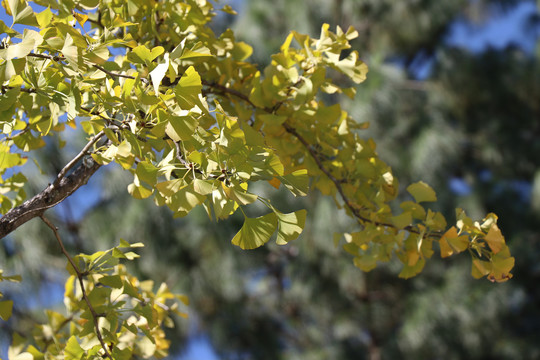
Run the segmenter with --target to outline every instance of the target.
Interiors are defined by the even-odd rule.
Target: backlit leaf
[[[224,190],[228,197],[232,200],[236,201],[238,204],[243,205],[247,205],[252,203],[257,200],[258,196],[254,194],[248,193],[250,192],[240,190],[236,187],[228,187],[224,186]]]
[[[306,210],[300,210],[295,212],[289,213],[282,213],[278,211],[274,211],[278,219],[278,232],[277,236],[276,243],[280,245],[284,245],[293,240],[297,239],[303,230],[305,224],[307,212]]]
[[[184,109],[190,109],[199,103],[198,97],[201,92],[202,86],[201,79],[199,75],[196,71],[193,66],[190,66],[185,72],[174,89],[175,94],[178,100],[179,105]]]
[[[190,139],[198,125],[197,119],[190,115],[184,116],[179,116],[173,115],[169,117],[169,121],[166,127],[165,131],[168,136],[176,142],[181,141],[186,141]]]
[[[67,360],[77,360],[82,359],[85,353],[83,349],[80,345],[76,337],[75,336],[71,336],[68,340],[66,344],[66,346],[64,350],[64,359]]]
[[[306,169],[301,169],[294,172],[290,174],[278,177],[287,189],[296,196],[306,196],[309,189],[309,179],[308,174]]]
[[[13,17],[13,24],[19,24],[33,26],[38,26],[36,18],[32,9],[25,0],[7,0],[11,13]]]
[[[219,187],[212,192],[212,205],[214,213],[217,219],[224,219],[230,216],[235,210],[237,205],[235,201],[229,199],[222,187]]]
[[[43,42],[43,37],[37,32],[33,30],[25,29],[22,41],[19,43],[10,46],[5,49],[0,49],[0,59],[8,60],[25,57],[27,55]]]
[[[505,245],[505,240],[500,230],[496,224],[493,224],[486,235],[485,238],[486,241],[493,252],[495,254],[502,250]]]
[[[423,182],[419,182],[412,184],[407,187],[407,191],[412,195],[417,203],[424,202],[433,202],[437,200],[435,192],[429,185]]]
[[[245,218],[245,221],[242,227],[232,240],[232,244],[236,245],[243,249],[254,249],[260,247],[270,240],[271,237],[277,229],[277,218],[275,213],[273,212],[257,218]]]
[[[167,52],[164,56],[164,62],[161,63],[156,66],[150,73],[150,75],[154,89],[155,95],[159,97],[159,87],[163,78],[164,78],[167,71],[169,67],[169,55]]]
[[[179,189],[171,198],[170,207],[173,211],[182,212],[188,212],[192,210],[196,206],[201,204],[207,197],[195,191],[194,184],[190,182],[190,184]]]
[[[127,59],[135,63],[149,64],[151,62],[160,55],[164,53],[164,48],[160,46],[150,49],[143,45],[136,46],[133,50],[127,54]]]

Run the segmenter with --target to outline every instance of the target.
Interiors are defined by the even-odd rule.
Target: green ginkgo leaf
[[[11,317],[13,306],[13,301],[11,300],[7,300],[5,301],[0,301],[0,318],[5,321],[6,321]]]
[[[175,211],[180,212],[188,212],[198,205],[200,205],[206,198],[206,196],[201,194],[195,190],[194,183],[192,182],[186,186],[182,187],[171,197],[170,207]]]
[[[8,0],[9,7],[13,18],[13,24],[17,24],[33,26],[38,26],[38,24],[34,13],[32,9],[25,0]]]
[[[4,49],[0,50],[0,58],[6,60],[10,60],[19,58],[23,58],[31,52],[38,46],[43,42],[43,38],[37,31],[25,29],[22,41],[20,43],[14,44]]]
[[[148,64],[160,55],[164,53],[164,47],[158,46],[150,50],[145,45],[140,45],[136,47],[129,53],[128,52],[127,59],[135,63]]]
[[[166,134],[172,139],[176,142],[181,141],[185,141],[190,140],[198,125],[197,119],[193,116],[189,115],[185,116],[181,116],[171,115],[165,129]]]
[[[81,359],[84,355],[84,350],[80,345],[76,337],[75,336],[71,336],[68,340],[66,344],[66,346],[64,350],[64,359],[67,360],[77,360]]]
[[[278,177],[284,185],[290,192],[296,196],[306,196],[309,189],[309,179],[308,174],[306,169],[301,169],[287,175]]]
[[[407,191],[412,195],[417,203],[422,202],[433,202],[437,200],[436,194],[434,190],[427,184],[421,181],[416,183],[412,184],[407,187]]]
[[[245,218],[245,222],[239,232],[234,237],[231,242],[235,245],[245,250],[248,249],[254,249],[260,247],[270,240],[271,237],[277,229],[277,218],[276,213],[272,212],[263,216],[255,218]]]
[[[164,56],[164,62],[159,64],[150,72],[150,76],[154,90],[156,96],[159,96],[159,87],[163,78],[164,78],[166,73],[167,73],[169,66],[169,55],[167,52]]]
[[[276,215],[278,219],[278,233],[276,243],[280,245],[284,245],[293,240],[297,239],[302,232],[305,225],[307,211],[303,209],[298,211],[290,213],[285,213],[285,214],[275,210]]]
[[[192,65],[185,72],[174,89],[175,94],[179,104],[181,108],[187,110],[192,108],[200,102],[198,97],[201,92],[202,87],[201,78]]]

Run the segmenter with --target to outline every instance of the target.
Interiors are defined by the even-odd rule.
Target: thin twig
[[[97,337],[104,351],[104,356],[112,360],[113,359],[107,348],[107,346],[104,341],[101,332],[99,328],[98,319],[100,317],[96,312],[91,303],[87,295],[83,279],[83,275],[78,268],[69,254],[65,248],[60,236],[57,228],[44,215],[40,215],[42,221],[53,231],[58,243],[59,243],[62,252],[67,259],[70,264],[75,272],[79,282],[81,289],[83,298],[89,309],[91,313]]]
[[[78,155],[73,158],[59,173],[53,185],[56,186],[60,182],[62,178],[64,178],[69,170],[82,158],[87,155],[89,150],[101,137],[105,135],[104,129],[102,130],[92,138],[83,148]]]
[[[14,89],[18,88],[16,87],[1,85],[1,93],[5,95],[6,91],[13,89]],[[36,93],[36,89],[32,88],[27,88],[19,87],[20,91],[28,93]]]
[[[192,168],[193,166],[194,165],[185,160],[183,156],[182,155],[182,151],[181,151],[179,142],[172,140],[174,142],[176,149],[176,158],[187,168]]]
[[[55,56],[46,54],[38,53],[29,53],[27,56],[39,58],[52,60],[56,62],[63,61],[67,59],[63,56]],[[127,75],[119,73],[112,72],[99,65],[95,64],[93,66],[108,75],[114,77],[118,77],[130,79],[137,79],[133,76]],[[140,80],[144,83],[148,85],[150,83],[148,79],[144,78],[140,78]]]
[[[254,108],[258,108],[249,98],[249,97],[239,91],[227,87],[217,83],[209,82],[202,80],[201,82],[203,86],[204,85],[222,92],[227,93],[236,97],[242,100],[247,103]]]
[[[29,125],[27,123],[27,126],[22,130],[16,134],[12,136],[6,137],[5,136],[5,140],[11,141],[12,140],[19,136],[23,135],[31,130]]]
[[[396,229],[397,230],[401,230],[393,224],[375,221],[368,219],[361,215],[359,211],[345,194],[341,184],[347,182],[343,180],[339,180],[332,175],[329,170],[325,167],[320,158],[306,140],[292,127],[288,124],[284,123],[283,126],[286,131],[298,139],[310,154],[319,168],[334,184],[337,190],[347,207],[353,214],[356,218],[364,222],[372,223],[377,226],[382,226]],[[411,225],[404,227],[403,229],[412,233],[418,234],[422,233]],[[430,236],[439,238],[442,237],[442,233],[438,232],[432,232],[428,234]]]
[[[117,77],[131,79],[135,80],[137,78],[136,77],[119,73],[112,72],[106,69],[99,65],[95,64],[93,66],[106,74],[113,77]],[[146,79],[141,77],[140,80],[144,83],[148,85],[149,84],[149,80]]]
[[[66,58],[62,56],[55,56],[46,54],[38,53],[29,53],[27,56],[45,59],[48,59],[57,62],[66,60]]]
[[[92,111],[92,109],[85,107],[81,106],[80,108],[88,113],[92,115],[97,116],[109,123],[111,122],[111,119],[102,115],[100,112],[96,111]]]
[[[344,193],[343,189],[341,185],[343,181],[338,179],[334,176],[331,173],[323,164],[317,153],[315,151],[310,145],[293,127],[288,124],[284,123],[283,126],[286,131],[298,139],[310,154],[319,168],[334,184],[338,192],[342,198],[346,205],[354,215],[356,217],[361,220],[365,222],[370,222],[370,220],[364,217],[359,213],[358,209],[353,206],[351,202]],[[374,222],[375,225],[387,225],[378,222]]]

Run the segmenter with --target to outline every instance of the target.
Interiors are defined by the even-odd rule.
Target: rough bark
[[[60,203],[79,188],[87,183],[89,179],[101,166],[92,160],[85,162],[81,162],[79,166],[68,175],[53,183],[48,185],[44,190],[19,206],[12,209],[0,218],[0,240],[28,221],[43,214],[48,209]]]

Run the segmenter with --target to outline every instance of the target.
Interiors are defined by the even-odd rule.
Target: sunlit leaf
[[[489,262],[480,260],[479,259],[475,259],[472,261],[472,265],[471,274],[474,278],[478,279],[490,273],[491,269],[491,265]]]
[[[296,196],[306,196],[309,189],[309,178],[306,169],[301,169],[303,170],[298,170],[290,174],[278,177],[286,188],[292,193]]]
[[[486,241],[493,252],[495,254],[502,250],[505,245],[505,240],[500,230],[496,224],[493,224],[486,235],[485,238]]]
[[[508,249],[505,254],[504,251],[502,251],[492,257],[491,262],[492,266],[490,274],[488,275],[488,279],[492,281],[501,282],[507,281],[512,278],[512,274],[510,272],[513,268],[515,264],[515,258],[510,256]]]
[[[245,221],[242,227],[232,240],[232,244],[236,245],[245,250],[248,249],[254,249],[260,247],[270,240],[271,237],[277,229],[277,218],[276,213],[272,212],[263,216],[255,218],[245,218]]]
[[[71,336],[68,340],[66,344],[66,346],[64,350],[64,356],[65,360],[77,360],[82,359],[85,353],[83,349],[80,345],[76,337],[75,336]]]
[[[276,243],[280,245],[284,245],[291,241],[296,239],[302,232],[305,225],[307,210],[300,210],[295,212],[289,213],[282,213],[278,211],[274,211],[278,219],[278,232],[277,236]]]
[[[0,49],[0,58],[6,60],[10,60],[18,58],[23,58],[31,52],[38,46],[43,42],[43,37],[37,32],[33,30],[25,29],[22,41],[19,43],[10,46],[5,49]]]
[[[148,64],[160,55],[164,53],[164,48],[160,46],[150,49],[143,45],[139,45],[130,51],[127,56],[129,60],[135,63],[139,63]]]
[[[177,142],[180,141],[186,141],[190,139],[198,125],[198,120],[194,117],[189,115],[185,116],[181,116],[171,115],[168,123],[165,130],[166,134],[172,139]]]
[[[167,52],[164,56],[164,62],[161,63],[156,66],[150,73],[150,75],[156,96],[159,96],[159,87],[163,78],[164,78],[166,73],[167,73],[169,66],[169,55]]]
[[[25,0],[7,0],[13,19],[13,24],[19,24],[33,26],[38,26],[34,13],[32,9]]]
[[[179,105],[184,109],[190,109],[199,103],[198,98],[201,91],[202,87],[201,79],[199,75],[196,71],[193,66],[190,66],[185,72],[174,89],[175,94],[178,100]]]
[[[417,203],[424,202],[432,202],[437,200],[436,195],[433,189],[427,184],[423,182],[418,182],[413,184],[412,184],[407,187],[407,191],[412,195]]]
[[[445,232],[439,241],[440,245],[441,257],[446,257],[450,256],[454,253],[458,253],[463,251],[467,249],[470,244],[468,236],[463,235],[459,236],[455,225]]]

